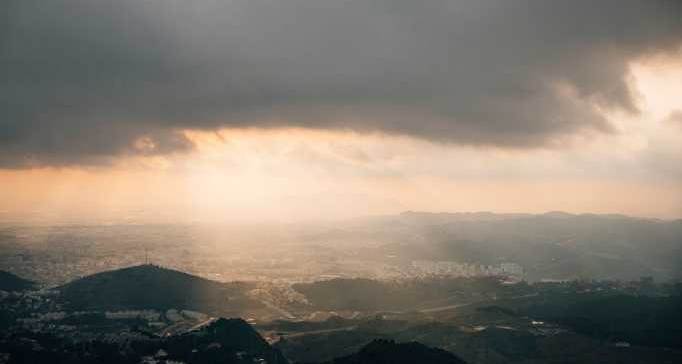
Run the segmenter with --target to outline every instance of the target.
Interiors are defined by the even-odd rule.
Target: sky
[[[0,156],[0,221],[39,215],[47,219],[82,218],[202,221],[298,221],[396,213],[404,210],[528,212],[556,211],[617,213],[658,218],[682,218],[682,7],[674,0],[539,1],[353,0],[143,0],[98,1],[72,0],[8,0],[0,8]]]

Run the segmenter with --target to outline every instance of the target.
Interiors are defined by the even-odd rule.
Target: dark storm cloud
[[[0,38],[0,167],[102,163],[114,156],[129,153],[168,153],[193,147],[178,131],[189,128],[208,129],[226,126],[335,128],[396,133],[460,144],[511,147],[540,147],[577,133],[611,132],[610,124],[594,111],[595,106],[637,111],[627,83],[629,61],[650,52],[679,50],[682,32],[680,3],[670,0],[538,1],[352,0],[237,0],[233,1],[129,0],[110,1],[76,0],[6,0]]]

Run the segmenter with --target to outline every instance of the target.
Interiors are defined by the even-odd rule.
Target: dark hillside
[[[97,338],[81,341],[76,341],[64,336],[23,331],[8,333],[0,333],[0,351],[5,357],[0,356],[0,362],[10,364],[56,363],[83,364],[128,364],[151,363],[224,364],[248,364],[259,363],[284,364],[288,363],[278,350],[274,349],[247,323],[240,319],[225,319],[221,318],[195,330],[182,334],[162,337],[130,334],[127,338],[101,340]]]
[[[682,300],[681,296],[663,297],[655,297],[620,295],[582,294],[578,295],[550,297],[521,309],[520,313],[539,319],[557,322],[567,326],[579,333],[606,340],[615,341],[625,341],[644,346],[678,348],[682,347],[682,330],[679,325],[682,320]]]
[[[23,291],[28,290],[34,287],[35,283],[17,276],[9,272],[4,271],[0,271],[0,291]]]
[[[181,272],[152,265],[143,265],[100,273],[79,279],[58,288],[68,308],[76,310],[94,309],[105,310],[148,309],[188,309],[213,314],[231,315],[247,308],[261,307],[261,303],[248,298],[245,294],[246,288],[243,284],[234,283],[226,284],[209,280]]]
[[[335,359],[329,364],[408,364],[419,363],[442,364],[461,364],[465,362],[450,352],[441,349],[431,348],[417,342],[401,343],[397,343],[387,340],[375,340],[365,346],[357,353],[347,356]]]
[[[458,303],[480,300],[488,294],[524,294],[525,285],[509,286],[503,286],[497,277],[481,277],[473,278],[455,277],[453,278],[438,278],[397,282],[386,282],[375,280],[358,278],[352,279],[339,278],[309,283],[294,284],[293,288],[306,296],[313,306],[319,309],[334,310],[368,310],[372,311],[393,310],[415,310],[428,301],[449,300],[454,300]]]
[[[187,333],[169,338],[164,344],[164,348],[173,359],[191,363],[202,363],[245,362],[259,363],[261,362],[277,364],[286,364],[287,362],[278,349],[273,349],[248,323],[241,319],[230,319],[220,318],[201,328]]]

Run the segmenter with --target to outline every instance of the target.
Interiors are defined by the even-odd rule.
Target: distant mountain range
[[[541,214],[523,213],[497,213],[488,211],[466,212],[440,212],[436,213],[432,212],[406,211],[399,214],[400,217],[405,218],[429,220],[432,222],[438,218],[445,222],[458,220],[460,221],[503,220],[534,217],[557,218],[567,218],[582,217],[595,218],[593,217],[616,219],[628,219],[641,220],[662,221],[657,219],[650,219],[619,214],[601,214],[589,213],[575,214],[562,211],[549,211]]]
[[[525,277],[530,280],[551,279],[610,279],[633,280],[643,276],[651,276],[658,280],[671,280],[682,279],[682,220],[663,220],[638,218],[621,215],[573,214],[562,212],[550,212],[542,214],[499,214],[488,212],[458,213],[432,213],[408,211],[398,215],[369,218],[354,221],[334,229],[333,235],[320,237],[329,241],[369,241],[383,242],[377,247],[362,248],[361,256],[384,261],[388,255],[396,261],[407,263],[416,260],[449,261],[476,264],[491,265],[507,262],[517,263],[525,269]]]
[[[23,291],[31,289],[35,287],[35,283],[17,276],[12,273],[4,271],[0,271],[0,291]]]
[[[225,316],[237,316],[246,309],[262,307],[262,303],[247,297],[248,284],[242,283],[222,283],[202,278],[178,271],[148,264],[99,273],[79,279],[56,288],[61,293],[60,297],[68,308],[76,310],[88,310],[93,309],[104,310],[155,309],[161,310],[174,309],[184,309]]]

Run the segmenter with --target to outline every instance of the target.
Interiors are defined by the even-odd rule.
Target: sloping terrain
[[[419,363],[442,364],[463,364],[465,362],[452,353],[441,349],[431,348],[416,342],[402,343],[386,340],[374,340],[362,348],[359,352],[332,360],[329,364],[406,364]]]
[[[179,362],[189,364],[249,364],[258,363],[287,364],[288,362],[277,350],[272,348],[249,324],[240,319],[218,319],[200,328],[182,334],[165,337],[152,336],[131,332],[127,335],[111,339],[92,339],[85,341],[75,341],[68,338],[46,334],[27,332],[4,333],[0,335],[0,362],[9,364],[30,363],[116,364],[159,363]]]
[[[34,287],[35,283],[17,276],[12,273],[4,271],[0,271],[0,291],[23,291],[28,290]]]
[[[108,310],[153,309],[161,310],[174,309],[187,309],[212,314],[233,316],[245,309],[261,307],[261,303],[246,296],[246,286],[239,283],[224,284],[181,272],[152,265],[142,265],[118,270],[104,272],[85,277],[59,287],[60,297],[68,308],[75,310]]]

